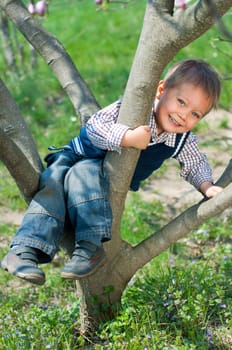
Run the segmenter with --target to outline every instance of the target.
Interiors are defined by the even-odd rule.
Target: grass
[[[231,229],[232,225],[231,214],[228,212],[209,221],[164,252],[139,271],[128,285],[122,300],[122,309],[115,319],[102,325],[94,339],[86,339],[78,333],[79,317],[79,307],[75,292],[75,283],[61,280],[60,273],[65,257],[63,252],[60,253],[61,263],[44,265],[47,278],[45,286],[33,287],[0,270],[0,350],[62,350],[77,349],[174,350],[229,350],[232,346],[232,317],[231,287],[232,266]],[[51,2],[49,17],[43,20],[43,25],[63,43],[102,106],[106,105],[122,95],[126,82],[139,35],[145,2],[133,0],[125,11],[120,7],[109,12],[95,12],[94,2],[88,1]],[[0,66],[3,72],[3,77],[17,101],[37,144],[41,157],[45,156],[49,144],[61,145],[65,143],[78,132],[79,123],[74,114],[74,110],[55,78],[39,57],[37,69],[31,70],[29,62],[25,60],[18,77],[6,71],[0,57]],[[174,61],[191,56],[204,58],[218,69],[223,79],[221,106],[227,109],[231,108],[231,83],[230,76],[231,58],[228,54],[230,49],[228,42],[219,39],[218,29],[214,28],[193,43],[179,52]],[[121,228],[123,238],[132,244],[136,244],[162,225],[166,219],[165,208],[158,202],[149,203],[143,202],[137,194],[133,194],[127,201]],[[0,163],[0,205],[8,208],[25,210],[25,204],[21,198],[16,186],[4,166]],[[4,255],[17,228],[13,225],[0,224],[0,260]],[[224,17],[231,29],[230,13]],[[227,127],[227,119],[218,128]],[[19,34],[19,40],[23,42]]]
[[[102,324],[94,339],[88,340],[79,335],[78,331],[79,319],[78,301],[75,295],[75,282],[63,281],[60,277],[60,265],[49,264],[44,267],[47,277],[47,283],[41,287],[33,287],[29,284],[25,283],[0,270],[0,283],[5,287],[0,291],[1,301],[0,330],[0,349],[8,350],[55,349],[65,350],[72,349],[128,349],[133,350],[144,349],[202,349],[211,349],[230,350],[232,343],[232,315],[231,282],[232,264],[231,257],[232,251],[230,235],[232,220],[230,215],[225,213],[223,217],[215,218],[206,223],[156,258],[141,270],[137,274],[129,284],[123,296],[122,303],[122,309],[115,319],[106,323]],[[130,235],[128,230],[123,229],[123,234],[128,236],[131,242],[137,243],[143,238],[136,232],[146,232],[153,227],[153,223],[148,224],[151,212],[158,203],[152,203],[139,209],[137,231]],[[2,225],[0,229],[4,233],[0,242],[3,247],[1,253],[2,257],[7,249],[7,245],[16,228]],[[125,221],[131,214],[131,204],[126,208]],[[60,259],[64,259],[63,251]]]

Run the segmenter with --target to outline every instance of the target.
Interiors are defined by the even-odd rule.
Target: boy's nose
[[[186,118],[187,113],[183,112],[179,113],[178,114],[179,118],[181,118],[183,120],[187,119]]]

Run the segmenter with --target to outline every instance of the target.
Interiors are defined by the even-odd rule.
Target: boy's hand
[[[219,193],[223,190],[223,188],[219,186],[216,186],[209,182],[203,182],[200,187],[201,192],[205,194],[206,197],[211,198],[218,194]]]
[[[149,126],[147,125],[143,125],[133,129],[128,129],[124,135],[121,142],[121,146],[124,147],[133,147],[140,150],[145,149],[148,145],[150,141],[151,137],[151,131]]]
[[[214,186],[214,185],[210,187],[206,190],[205,194],[208,198],[212,198],[213,197],[223,190],[223,188],[218,186]]]

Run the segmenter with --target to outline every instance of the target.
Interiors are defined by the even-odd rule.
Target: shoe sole
[[[85,274],[80,275],[70,272],[63,272],[61,273],[61,277],[65,279],[69,279],[76,280],[90,276],[93,274],[101,267],[106,263],[107,259],[106,256],[96,267],[89,272]]]
[[[18,272],[19,273],[14,273],[12,274],[28,282],[39,285],[43,285],[45,283],[45,279],[40,276],[31,274],[29,276],[26,274],[25,274]]]
[[[19,272],[12,272],[8,270],[8,268],[2,266],[3,269],[13,275],[20,278],[26,281],[33,283],[33,284],[42,285],[45,283],[45,279],[41,276],[34,274],[36,275],[31,274],[29,275]]]
[[[22,272],[20,272],[12,268],[10,268],[7,266],[7,262],[3,260],[0,264],[1,269],[2,268],[9,273],[19,278],[32,283],[35,284],[39,285],[43,285],[45,282],[45,277],[41,276],[42,275],[32,274],[26,274]]]

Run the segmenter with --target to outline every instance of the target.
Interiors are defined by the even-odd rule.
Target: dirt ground
[[[206,153],[213,170],[214,179],[217,180],[220,176],[231,158],[232,154],[232,113],[220,109],[212,112],[200,123],[204,123],[204,130],[197,133],[199,137],[201,150]],[[182,179],[179,177],[178,163],[174,160],[169,160],[167,169],[163,175],[150,181],[149,185],[146,185],[140,192],[143,199],[149,201],[154,199],[158,199],[167,204],[167,208],[174,208],[178,211],[199,201],[203,196],[194,189],[194,188]],[[0,222],[5,223],[12,223],[16,225],[20,225],[22,219],[23,213],[16,211],[11,211],[6,208],[0,208]]]

